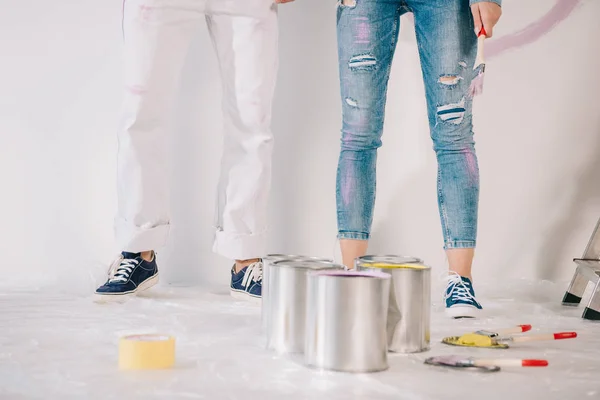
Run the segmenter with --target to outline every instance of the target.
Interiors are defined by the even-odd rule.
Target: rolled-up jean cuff
[[[349,232],[345,231],[347,232],[339,232],[338,235],[338,239],[342,240],[346,239],[355,240],[368,240],[370,236],[368,233],[358,232]]]
[[[475,241],[465,240],[457,240],[455,241],[446,241],[444,247],[445,250],[454,249],[467,249],[474,248],[476,247],[476,243]]]
[[[266,248],[267,232],[265,231],[260,233],[248,234],[233,233],[219,230],[216,234],[213,246],[213,251],[218,254],[232,260],[246,260],[260,258],[266,255]]]
[[[170,224],[163,224],[147,228],[134,225],[126,220],[118,217],[115,221],[115,237],[120,251],[136,253],[147,251],[160,249],[166,245],[170,230]]]

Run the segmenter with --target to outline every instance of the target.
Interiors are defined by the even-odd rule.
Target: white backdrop
[[[1,195],[0,266],[5,285],[57,284],[90,291],[116,250],[112,238],[112,223],[116,205],[116,128],[120,101],[121,43],[121,0],[0,0],[0,169]],[[477,100],[475,122],[482,181],[479,243],[474,278],[490,281],[506,276],[531,279],[568,280],[573,268],[570,259],[580,255],[600,212],[600,24],[600,0],[583,0],[562,23],[535,22],[547,15],[557,21],[563,17],[551,11],[555,3],[572,3],[578,0],[504,0],[504,15],[496,32],[496,41],[530,27],[488,62],[485,95]],[[280,8],[281,66],[272,126],[276,135],[270,247],[271,251],[332,256],[335,242],[335,172],[339,148],[340,113],[335,31],[335,0],[300,0]],[[398,253],[420,256],[440,271],[445,265],[435,194],[436,167],[426,122],[424,95],[411,21],[403,16],[402,31],[391,79],[383,147],[380,151],[378,195],[371,252]],[[160,255],[162,278],[171,283],[227,283],[230,262],[211,253],[213,209],[220,149],[220,98],[217,67],[205,27],[200,28],[188,60],[177,111],[173,150],[177,156],[173,168],[173,235],[169,245]]]

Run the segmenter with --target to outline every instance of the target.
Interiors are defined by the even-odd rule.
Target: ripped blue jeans
[[[345,0],[338,5],[337,17],[338,52],[343,118],[341,149],[337,174],[337,210],[339,239],[369,240],[375,202],[377,149],[382,145],[381,141],[389,76],[399,31],[400,16],[408,11],[414,14],[417,41],[425,87],[430,133],[438,163],[437,185],[438,203],[444,239],[444,249],[473,248],[476,243],[479,188],[479,169],[474,147],[472,123],[472,101],[468,95],[468,89],[475,74],[473,70],[477,43],[472,16],[468,0]]]

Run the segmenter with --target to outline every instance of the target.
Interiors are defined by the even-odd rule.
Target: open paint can
[[[356,269],[360,271],[368,271],[384,273],[392,276],[389,294],[389,306],[387,320],[387,327],[388,345],[390,352],[411,353],[426,351],[430,348],[430,319],[431,297],[431,268],[423,263],[420,259],[412,257],[396,256],[368,256],[359,258],[355,262]]]
[[[308,274],[308,285],[306,313],[305,356],[305,365],[319,369],[356,373],[381,371],[388,368],[386,326],[390,281],[390,276],[381,272],[355,271],[321,271]]]

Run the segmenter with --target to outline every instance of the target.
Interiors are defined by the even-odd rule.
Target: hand
[[[293,2],[295,0],[275,0],[275,3],[278,4]]]
[[[491,38],[493,35],[493,29],[499,20],[503,10],[496,3],[483,1],[475,4],[470,7],[473,15],[475,28],[475,34],[478,36],[482,28],[485,28],[487,38]]]

